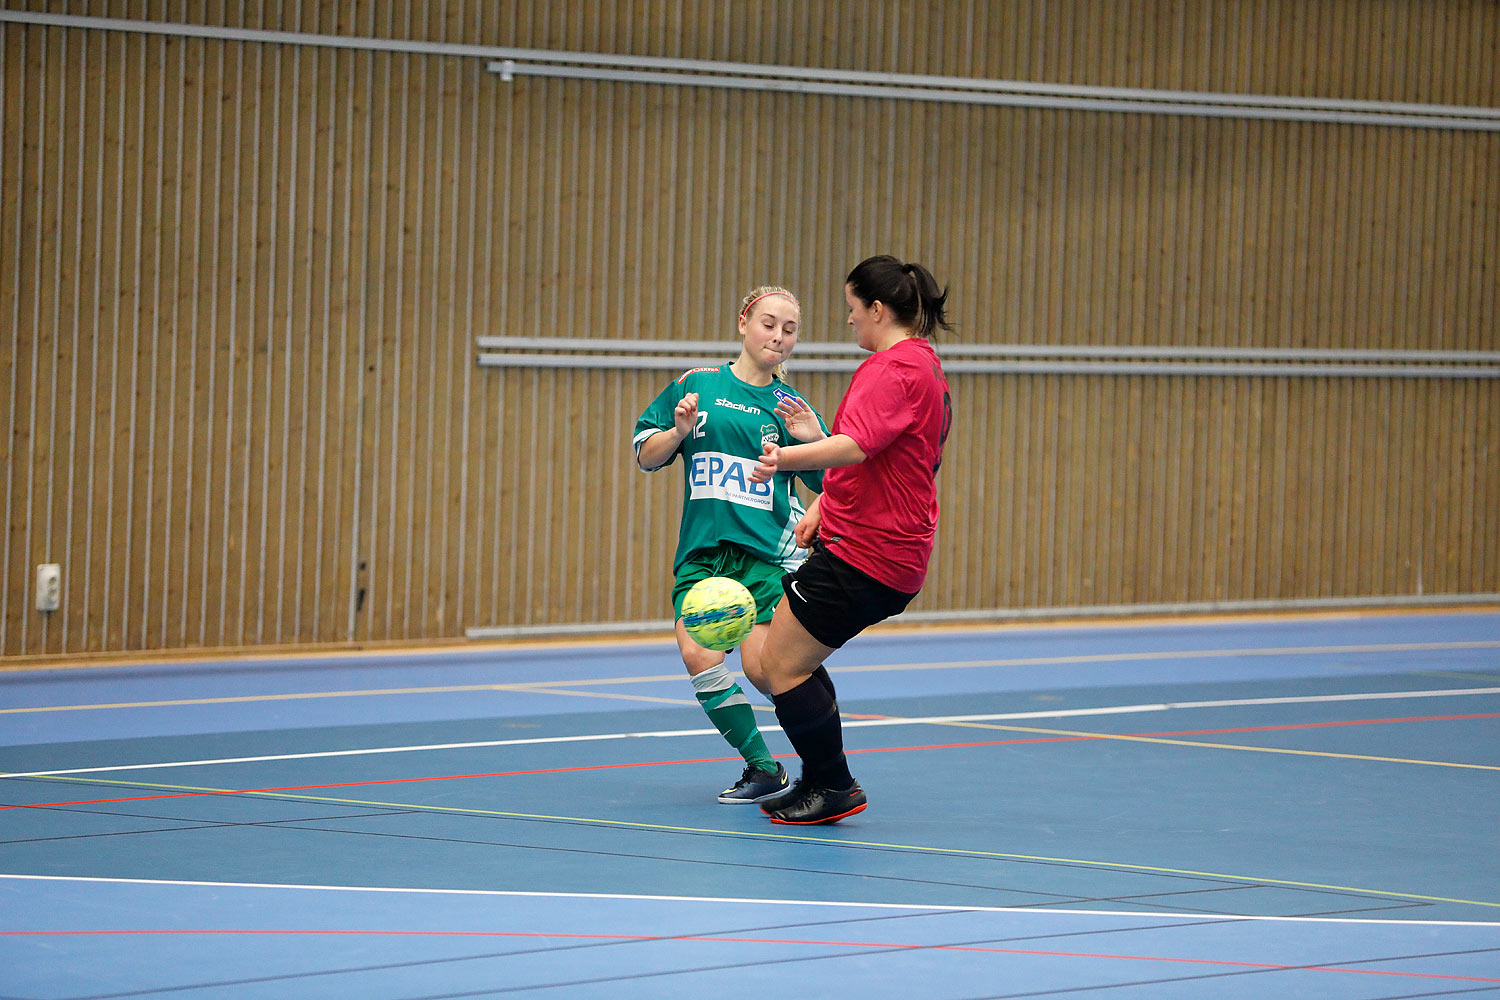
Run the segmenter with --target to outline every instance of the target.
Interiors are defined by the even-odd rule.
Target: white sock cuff
[[[724,664],[721,663],[689,678],[697,693],[708,693],[726,690],[734,686],[736,682]]]

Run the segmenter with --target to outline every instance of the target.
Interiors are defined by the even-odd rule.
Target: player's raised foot
[[[867,804],[867,797],[857,781],[847,789],[839,790],[820,785],[804,777],[799,779],[790,791],[761,803],[761,809],[774,823],[800,825],[829,824],[863,811]]]
[[[774,770],[770,771],[747,766],[736,784],[720,793],[717,801],[724,804],[746,804],[757,803],[777,795],[787,790],[789,785],[789,777],[783,765],[777,762]]]

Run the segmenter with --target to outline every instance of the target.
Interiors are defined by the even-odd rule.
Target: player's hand
[[[786,425],[791,436],[798,441],[805,442],[820,440],[826,436],[818,420],[814,410],[798,397],[788,396],[779,399],[774,412]]]
[[[794,527],[794,539],[798,548],[810,548],[818,536],[818,532],[821,522],[821,513],[820,506],[815,500]]]
[[[674,411],[674,420],[675,428],[681,439],[686,439],[693,430],[698,418],[698,393],[687,393],[677,405]]]
[[[768,442],[763,445],[764,452],[755,468],[750,475],[750,481],[757,484],[767,482],[773,478],[778,468],[780,459],[780,447],[773,443]]]

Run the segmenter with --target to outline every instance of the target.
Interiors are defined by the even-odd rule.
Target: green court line
[[[799,842],[848,847],[863,847],[919,853],[929,853],[993,859],[1078,865],[1147,873],[1217,879],[1327,891],[1350,892],[1365,895],[1430,902],[1462,904],[1500,909],[1500,902],[1478,900],[1292,880],[1107,861],[865,841],[776,832],[760,832],[688,827],[630,821],[517,812],[272,792],[263,792],[85,778],[56,778],[76,782],[213,794],[229,794],[333,804],[570,823],[673,833],[685,833]]]
[[[1406,672],[1413,676],[1427,676],[1446,679],[1457,679],[1472,682],[1478,682],[1493,683],[1497,674],[1466,673],[1451,671],[1423,670],[1414,670]]]

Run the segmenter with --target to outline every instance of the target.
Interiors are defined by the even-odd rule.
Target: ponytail
[[[953,328],[944,315],[949,290],[940,287],[931,272],[921,264],[904,262],[891,255],[878,255],[866,259],[855,266],[846,279],[846,284],[867,307],[879,300],[890,309],[900,325],[909,329],[916,337],[929,338],[940,328],[949,332]]]

